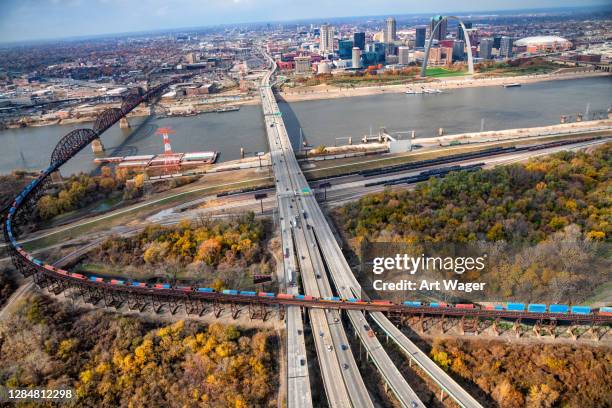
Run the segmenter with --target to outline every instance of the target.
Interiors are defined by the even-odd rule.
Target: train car
[[[387,300],[375,300],[371,302],[372,304],[385,305],[392,305],[392,302]]]
[[[9,210],[9,215],[12,217],[14,214],[16,210],[17,209],[13,206],[11,206],[11,208]]]
[[[206,287],[201,287],[197,288],[197,291],[201,293],[213,293],[216,291],[212,288]]]
[[[280,299],[293,299],[294,297],[294,296],[290,294],[279,293],[276,297]]]
[[[600,307],[598,313],[599,315],[608,316],[612,316],[612,307]]]
[[[444,308],[448,307],[448,304],[443,302],[431,302],[430,304],[429,302],[429,307],[436,308]]]
[[[189,286],[177,286],[176,289],[182,291],[186,292],[190,292],[193,291],[193,288]]]
[[[104,282],[103,278],[98,277],[94,276],[90,276],[89,279],[90,281],[99,282]]]
[[[423,304],[419,301],[405,301],[404,300],[403,305],[411,307],[421,307],[422,305]]]
[[[33,258],[31,261],[35,264],[41,267],[45,267],[44,266],[43,262],[37,259]]]
[[[592,311],[591,307],[587,306],[572,306],[571,309],[571,313],[574,314],[588,315],[592,313]]]
[[[155,284],[154,287],[156,289],[169,289],[171,288],[170,284],[164,283],[162,284]]]
[[[503,305],[495,305],[494,308],[494,310],[501,311],[505,310]]]
[[[44,268],[52,272],[57,272],[57,268],[54,267],[54,266],[47,264],[46,265],[45,263]]]
[[[147,286],[146,283],[133,281],[134,282],[131,282],[130,286],[141,287],[145,287]]]
[[[357,303],[361,300],[354,298],[347,298],[346,301],[352,303]]]
[[[547,309],[547,305],[545,304],[528,304],[527,309],[528,312],[535,313],[546,313]]]
[[[110,283],[113,285],[124,285],[125,283],[125,281],[123,280],[111,279]]]
[[[521,312],[525,311],[525,305],[521,303],[507,303],[506,308],[508,311],[512,311]]]
[[[569,311],[569,306],[564,304],[551,304],[549,307],[549,312],[552,313],[558,313],[567,314]]]
[[[81,274],[75,273],[71,273],[70,276],[77,279],[84,280],[85,280],[85,276]]]
[[[258,295],[260,297],[274,298],[275,297],[274,293],[264,292],[259,292]]]
[[[309,295],[299,294],[300,295],[295,295],[295,297],[293,298],[300,300],[305,300],[307,301],[314,300],[314,297]]]
[[[240,291],[240,295],[247,296],[256,296],[257,294],[257,292],[253,291]]]
[[[239,294],[238,290],[233,290],[227,289],[222,291],[222,293],[226,295],[237,295]]]
[[[475,305],[473,304],[455,304],[454,308],[455,307],[457,309],[474,309],[475,307]]]
[[[71,274],[67,271],[62,269],[56,269],[56,273],[63,275],[69,276]]]

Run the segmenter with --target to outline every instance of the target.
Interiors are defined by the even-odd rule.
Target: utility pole
[[[257,193],[254,195],[254,199],[260,201],[261,209],[261,210],[262,215],[264,211],[263,206],[263,199],[267,197],[267,193]]]

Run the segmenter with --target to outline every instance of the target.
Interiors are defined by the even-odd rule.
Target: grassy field
[[[431,68],[427,68],[426,71],[426,75],[429,77],[446,77],[459,76],[463,76],[467,73],[466,72],[461,70],[450,70],[445,68],[439,67],[433,67]]]
[[[74,238],[120,225],[125,226],[143,217],[174,205],[199,198],[208,195],[245,188],[270,186],[271,179],[265,178],[258,180],[247,180],[241,183],[237,183],[230,186],[213,186],[206,188],[200,188],[195,191],[187,191],[161,199],[151,204],[144,203],[118,210],[116,214],[110,213],[93,219],[89,221],[84,221],[82,225],[78,225],[64,230],[61,229],[47,236],[28,242],[23,245],[27,250],[33,250],[47,247]]]

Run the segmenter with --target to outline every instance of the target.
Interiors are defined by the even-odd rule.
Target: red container
[[[377,304],[390,305],[392,304],[392,302],[387,300],[376,300],[372,301],[373,304]]]
[[[294,297],[294,296],[290,294],[285,294],[281,293],[277,295],[277,298],[284,299],[293,299]]]
[[[80,274],[74,273],[70,275],[73,277],[79,279],[84,279],[84,276]]]
[[[474,309],[474,304],[457,304],[456,303],[455,308],[460,309]]]

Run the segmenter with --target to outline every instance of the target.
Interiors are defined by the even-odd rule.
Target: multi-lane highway
[[[352,297],[351,287],[343,282],[343,274],[351,269],[345,269],[340,261],[346,262],[297,162],[269,82],[274,70],[274,62],[270,59],[272,68],[262,81],[261,96],[276,185],[286,277],[291,282],[297,279],[298,271],[292,268],[299,265],[299,274],[306,294],[319,297],[332,296],[334,292],[328,278],[328,271],[335,285],[337,293],[344,297]],[[329,405],[335,407],[367,407],[373,404],[359,372],[338,312],[330,311],[310,310],[310,316],[318,359]],[[408,407],[424,406],[393,363],[370,328],[362,311],[347,311],[348,316],[353,328],[379,372],[402,405]],[[288,388],[289,404],[294,400],[291,396],[295,391]],[[297,265],[293,265],[292,259],[297,259]]]
[[[301,206],[301,194],[308,194],[307,190],[297,190],[304,187],[296,184],[294,177],[296,160],[288,140],[287,134],[271,89],[268,85],[272,70],[262,82],[261,95],[270,150],[275,176],[285,269],[286,281],[296,286],[299,278],[307,295],[319,297],[332,296],[331,288],[324,273],[320,252],[314,236],[309,230],[306,213]],[[329,405],[333,407],[374,407],[371,398],[360,374],[341,321],[341,317],[338,311],[309,310],[310,321],[322,379]],[[299,391],[288,388],[288,401],[290,406],[295,400],[292,396]],[[288,337],[297,337],[295,333],[288,333]],[[290,360],[296,356],[287,356]]]

